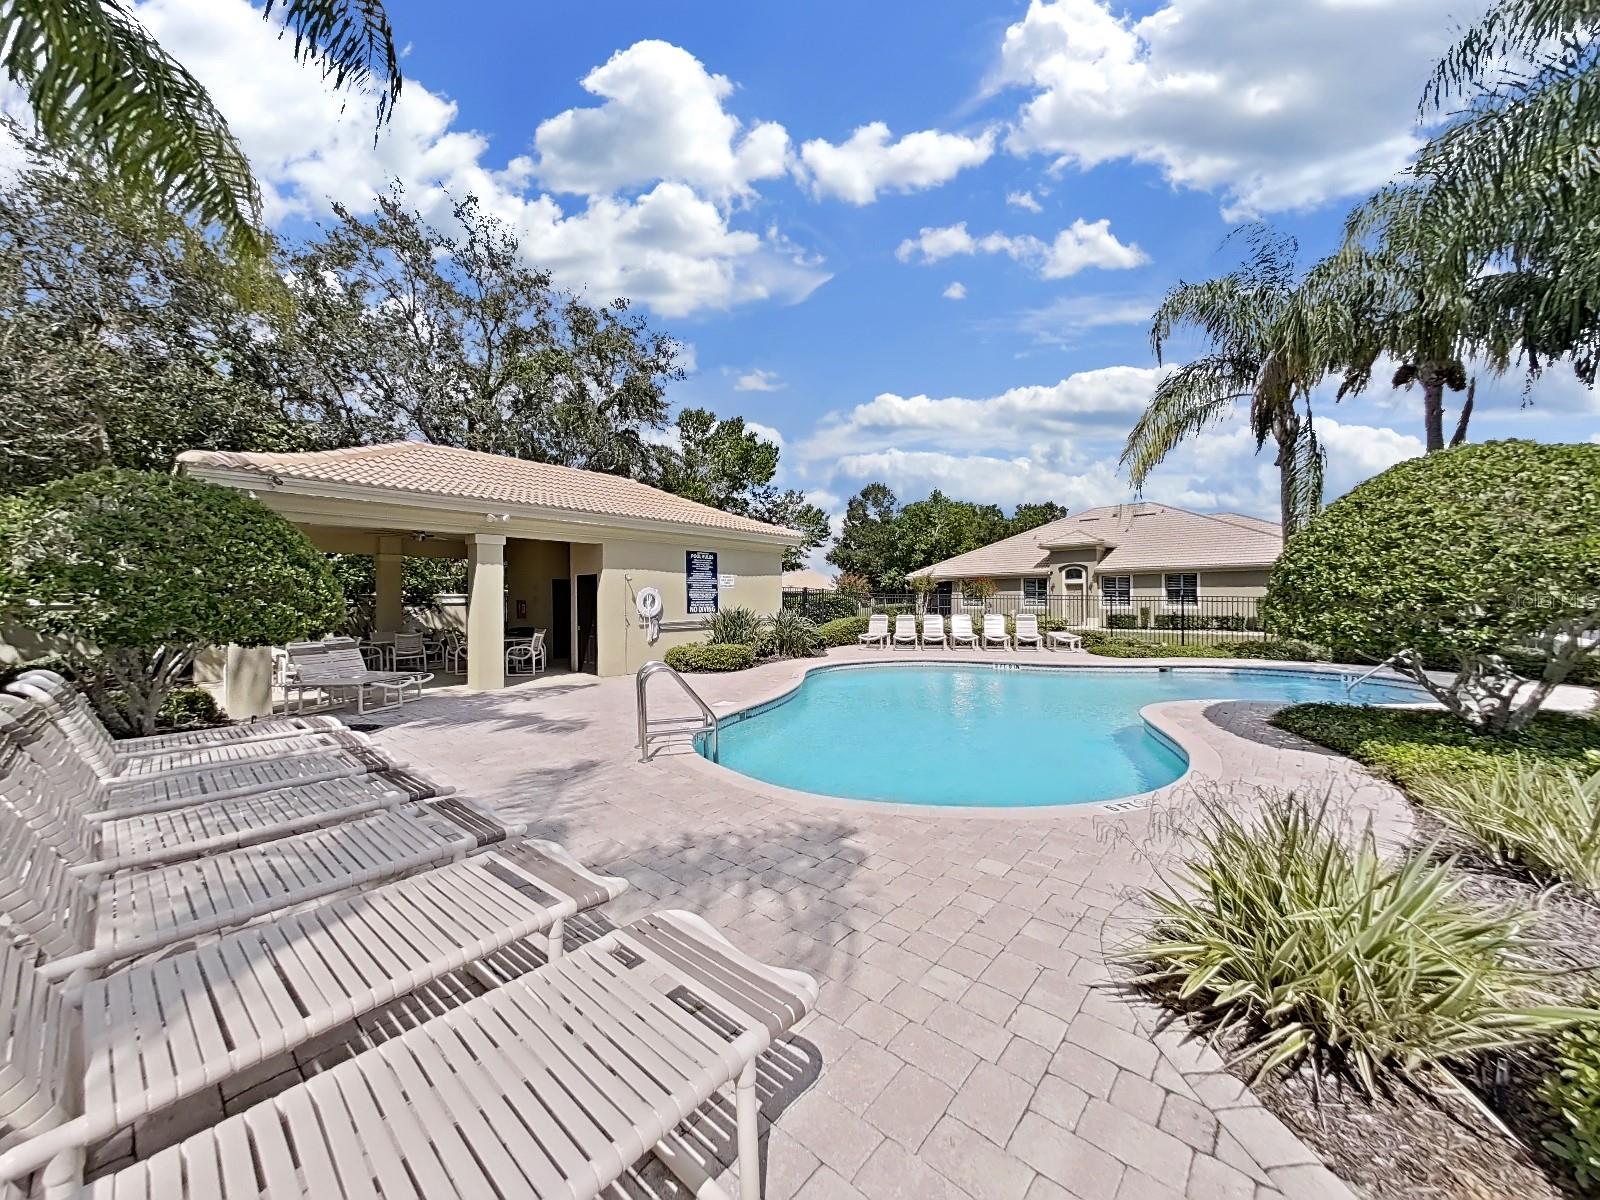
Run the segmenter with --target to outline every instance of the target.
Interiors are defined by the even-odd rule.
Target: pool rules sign
[[[685,552],[685,574],[687,598],[687,611],[690,616],[701,615],[713,615],[718,612],[719,592],[718,557],[716,552],[690,550]]]

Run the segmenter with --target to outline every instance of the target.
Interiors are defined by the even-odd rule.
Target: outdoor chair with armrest
[[[982,628],[982,642],[984,649],[997,644],[1004,649],[1011,649],[1011,639],[1007,632],[1005,617],[1000,614],[984,614]]]
[[[414,632],[403,632],[394,634],[391,666],[394,671],[406,671],[413,670],[425,672],[429,666],[427,645],[423,634]]]
[[[296,646],[289,649],[296,677],[291,686],[302,704],[305,691],[319,691],[332,696],[339,693],[355,693],[358,714],[367,712],[369,690],[377,693],[380,699],[377,709],[404,703],[409,692],[412,698],[420,698],[422,685],[433,678],[432,673],[403,671],[375,672],[367,669],[358,652],[351,648],[336,648],[296,655]]]
[[[870,614],[866,632],[858,636],[858,643],[864,645],[874,645],[887,646],[889,635],[888,614]]]

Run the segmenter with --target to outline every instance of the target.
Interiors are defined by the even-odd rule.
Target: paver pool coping
[[[864,806],[875,812],[930,818],[987,818],[1000,820],[1083,815],[1102,817],[1139,811],[1188,789],[1197,779],[1218,778],[1226,772],[1218,747],[1183,726],[1177,718],[1202,706],[1231,701],[1229,697],[1164,701],[1144,706],[1138,712],[1148,730],[1185,759],[1185,771],[1163,787],[1106,801],[1050,805],[993,807],[864,800],[799,790],[768,782],[711,761],[697,751],[674,757],[689,767],[742,790],[791,802],[860,811]],[[765,693],[718,716],[719,722],[744,720],[792,700],[812,674],[875,667],[913,667],[927,665],[976,665],[998,670],[1083,670],[1141,672],[1180,670],[1242,671],[1343,676],[1350,675],[1350,667],[1279,660],[1248,660],[1250,665],[1225,665],[1217,659],[1144,659],[1135,665],[1116,660],[1018,662],[1014,657],[998,660],[949,652],[921,653],[915,658],[856,659],[797,663],[789,678],[775,683]],[[1383,681],[1409,683],[1401,676],[1392,676]]]

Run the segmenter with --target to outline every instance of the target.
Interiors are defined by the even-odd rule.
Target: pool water
[[[1155,789],[1178,779],[1188,767],[1184,757],[1146,727],[1138,711],[1151,703],[1188,699],[1413,703],[1426,698],[1419,688],[1371,682],[1346,695],[1344,679],[1335,674],[1261,669],[1147,668],[996,669],[988,665],[873,666],[815,671],[785,700],[722,719],[720,734],[720,764],[752,777],[789,788],[845,798],[946,806],[1025,807],[1103,802]]]

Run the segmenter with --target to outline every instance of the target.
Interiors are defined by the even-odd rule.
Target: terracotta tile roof
[[[250,472],[275,478],[419,496],[432,496],[510,506],[528,506],[592,516],[657,521],[728,532],[800,538],[796,532],[719,510],[623,477],[434,444],[408,441],[318,452],[294,453],[246,453],[190,450],[179,455],[179,463],[203,476],[208,469]]]
[[[830,592],[836,590],[837,582],[835,577],[814,569],[806,568],[797,570],[784,572],[782,576],[782,588],[787,589],[800,589]]]
[[[1051,547],[1066,548],[1103,544],[1111,547],[1096,568],[1102,575],[1164,569],[1202,570],[1229,567],[1265,567],[1275,562],[1282,549],[1281,531],[1276,523],[1239,514],[1201,514],[1161,504],[1137,503],[1093,508],[923,569],[937,579],[1047,574]]]

